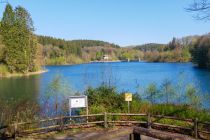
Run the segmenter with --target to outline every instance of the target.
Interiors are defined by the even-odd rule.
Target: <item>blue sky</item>
[[[197,21],[192,18],[192,14],[188,13],[184,10],[192,0],[9,0],[13,7],[20,5],[26,8],[31,13],[36,29],[35,34],[46,35],[70,40],[77,39],[87,39],[102,40],[118,44],[123,46],[148,43],[152,42],[157,43],[167,43],[174,37],[181,37],[189,35],[201,35],[210,32],[210,22]],[[1,17],[6,4],[0,4],[0,17]]]

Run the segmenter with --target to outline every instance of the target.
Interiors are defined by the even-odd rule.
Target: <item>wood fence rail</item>
[[[24,135],[33,133],[37,133],[61,130],[76,127],[78,127],[100,125],[104,126],[106,128],[111,124],[117,125],[121,125],[138,124],[138,126],[156,129],[159,129],[174,132],[182,133],[193,136],[195,138],[209,138],[210,136],[210,122],[203,122],[198,120],[197,118],[193,119],[187,119],[169,116],[160,115],[142,114],[136,114],[114,113],[108,113],[104,112],[106,113],[85,115],[73,116],[63,116],[52,118],[37,121],[29,122],[18,122],[8,126],[8,127],[2,129],[7,129],[12,130],[13,135],[16,136]],[[188,125],[186,126],[177,126],[173,124],[164,124],[160,122],[163,119],[171,120],[176,121],[183,122]]]

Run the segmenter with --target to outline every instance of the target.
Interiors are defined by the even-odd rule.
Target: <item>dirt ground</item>
[[[76,129],[66,130],[63,132],[53,132],[45,134],[39,135],[32,135],[27,137],[21,138],[17,138],[20,140],[129,140],[129,137],[132,132],[133,128],[131,127],[125,127],[121,128],[119,127],[117,128],[106,129],[100,128]],[[144,140],[155,140],[157,139],[146,137],[147,136],[142,136],[141,139]]]

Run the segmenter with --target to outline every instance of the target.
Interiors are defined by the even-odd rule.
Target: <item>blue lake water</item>
[[[210,70],[204,69],[199,69],[194,67],[192,63],[157,63],[135,62],[117,62],[115,63],[94,63],[77,65],[59,66],[48,66],[46,67],[49,71],[40,75],[35,75],[26,77],[22,77],[4,78],[0,79],[0,97],[3,97],[5,99],[10,99],[12,98],[17,100],[21,99],[32,100],[38,100],[40,96],[44,95],[48,85],[53,79],[57,75],[61,75],[66,82],[71,88],[73,92],[82,92],[89,86],[96,87],[104,83],[116,86],[118,91],[125,91],[134,92],[138,91],[144,87],[151,83],[155,83],[159,86],[166,79],[170,80],[175,84],[182,81],[186,84],[193,84],[200,88],[203,93],[206,92],[210,93]]]

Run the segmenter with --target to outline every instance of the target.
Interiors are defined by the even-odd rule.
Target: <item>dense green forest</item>
[[[98,61],[102,60],[106,54],[109,58],[108,61],[121,60],[139,60],[139,59],[151,62],[187,62],[191,61],[200,67],[210,68],[210,36],[209,34],[201,36],[191,36],[180,38],[182,39],[173,38],[172,41],[167,44],[159,44],[153,43],[128,47],[121,47],[115,44],[107,42],[95,40],[69,40],[71,41],[45,36],[39,36],[34,34],[34,28],[32,19],[30,15],[27,10],[20,6],[13,9],[9,3],[5,9],[0,23],[0,76],[5,75],[9,73],[23,73],[34,72],[40,70],[42,65],[52,65],[75,64],[86,63],[92,61]]]

